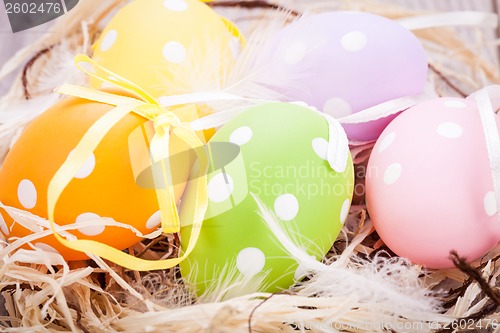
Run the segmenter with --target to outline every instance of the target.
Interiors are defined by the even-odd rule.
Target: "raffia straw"
[[[363,332],[380,331],[382,322],[398,331],[427,332],[432,329],[449,332],[453,321],[464,318],[484,327],[500,321],[500,314],[478,284],[458,269],[426,271],[420,267],[408,265],[407,269],[419,272],[410,284],[427,288],[433,300],[439,300],[444,310],[427,312],[427,320],[411,320],[392,316],[377,305],[361,301],[355,297],[321,296],[321,287],[313,274],[305,282],[279,294],[258,293],[215,303],[204,303],[192,295],[183,284],[177,269],[146,273],[128,271],[97,258],[67,265],[60,256],[31,247],[5,254],[0,265],[0,290],[5,302],[0,322],[3,331],[20,332],[30,331],[129,332],[290,332],[306,330],[328,332],[343,329],[349,332]],[[30,95],[51,101],[48,92],[68,79],[63,72],[69,69],[58,65],[63,57],[90,50],[90,45],[99,32],[98,22],[106,18],[110,8],[120,5],[120,1],[85,0],[79,3],[78,7],[59,20],[50,33],[18,53],[0,71],[0,79],[23,64],[41,49],[55,46],[30,65],[27,77]],[[478,50],[495,46],[495,41],[487,41],[479,29],[477,43],[466,42],[457,37],[453,29],[440,28],[417,31],[427,50],[434,69],[430,76],[438,95],[460,95],[450,84],[455,85],[466,95],[487,83],[499,82],[497,66]],[[352,207],[348,221],[324,262],[356,271],[364,267],[355,264],[360,257],[369,260],[383,256],[389,257],[371,226],[363,205]],[[24,100],[22,81],[18,76],[9,93],[0,101],[0,156],[2,161],[16,132],[31,121],[41,111],[36,105],[13,107]],[[281,1],[281,5],[300,11],[318,12],[326,10],[349,9],[371,11],[394,19],[423,14],[368,0],[330,1],[297,1]],[[178,243],[173,237],[166,237],[148,246],[149,241],[138,244],[131,249],[145,258],[160,258],[174,255]],[[500,273],[497,267],[500,248],[496,248],[483,258],[473,264],[494,289]],[[269,17],[266,10],[252,12],[240,9],[231,11],[233,18]],[[36,225],[38,220],[25,215],[16,217],[20,223]],[[246,36],[257,26],[258,20],[251,20],[246,32]],[[366,150],[358,149],[359,163],[366,159]],[[49,81],[43,78],[56,76],[60,78]],[[17,111],[17,118],[5,112]],[[70,79],[79,82],[83,78],[75,76]],[[3,249],[7,244],[3,238],[0,243]],[[50,73],[44,72],[48,65]]]

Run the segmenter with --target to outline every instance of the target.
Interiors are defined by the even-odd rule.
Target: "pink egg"
[[[290,101],[303,101],[337,118],[341,118],[381,103],[400,97],[421,94],[424,88],[427,72],[427,57],[421,43],[412,33],[396,22],[377,15],[359,12],[338,11],[319,14],[302,18],[287,26],[277,33],[263,49],[255,65],[263,83],[278,90]],[[348,136],[352,140],[375,140],[394,116],[367,123],[345,126]]]
[[[500,226],[497,219],[498,213],[484,135],[478,110],[474,101],[457,98],[439,98],[420,103],[401,114],[385,129],[375,146],[369,161],[366,183],[368,209],[376,229],[381,238],[390,249],[400,256],[408,258],[413,262],[432,268],[445,268],[454,266],[449,259],[450,250],[454,250],[469,260],[474,260],[485,254],[500,241]],[[500,127],[500,116],[496,116],[496,122]]]

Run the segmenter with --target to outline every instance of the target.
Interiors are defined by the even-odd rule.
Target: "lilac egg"
[[[275,34],[263,48],[256,61],[256,67],[260,72],[262,83],[278,91],[289,101],[303,101],[339,119],[386,101],[405,96],[417,95],[423,92],[427,74],[427,57],[421,44],[415,35],[396,22],[377,15],[359,12],[339,11],[319,14],[302,18],[290,24]],[[394,116],[390,116],[375,121],[345,126],[350,140],[375,140]]]

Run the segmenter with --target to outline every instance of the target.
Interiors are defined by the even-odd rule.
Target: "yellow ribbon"
[[[48,188],[48,218],[55,237],[59,242],[70,249],[99,256],[126,268],[139,271],[156,270],[172,267],[183,261],[192,251],[198,239],[208,203],[206,170],[208,165],[208,158],[206,154],[198,154],[199,171],[196,189],[195,208],[192,231],[186,250],[180,257],[166,260],[151,261],[138,258],[127,254],[108,245],[92,240],[65,239],[58,233],[54,222],[55,206],[62,193],[91,153],[95,150],[106,134],[123,118],[128,114],[132,112],[154,122],[155,133],[150,144],[152,164],[159,163],[160,168],[152,168],[157,171],[154,176],[157,197],[161,214],[161,225],[164,233],[178,233],[180,229],[179,217],[176,205],[170,171],[170,166],[168,161],[169,151],[170,134],[176,135],[192,149],[203,146],[203,143],[189,125],[181,122],[175,114],[163,108],[157,100],[138,86],[126,79],[104,68],[85,55],[77,55],[74,62],[78,68],[91,76],[119,87],[132,94],[138,98],[123,96],[83,87],[71,85],[65,85],[58,89],[59,93],[111,105],[113,109],[96,121],[84,135],[72,153],[56,172],[50,182]],[[81,63],[90,64],[108,76],[96,74],[82,68]],[[182,108],[189,108],[197,108],[193,105]],[[159,182],[164,185],[158,186]]]

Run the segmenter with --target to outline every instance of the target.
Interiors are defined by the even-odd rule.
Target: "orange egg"
[[[115,125],[105,136],[96,149],[62,193],[55,207],[55,222],[60,226],[99,218],[111,218],[116,221],[133,226],[144,234],[154,231],[160,224],[159,208],[155,190],[138,185],[133,169],[133,165],[148,165],[148,153],[138,154],[142,147],[146,147],[154,132],[152,122],[131,112]],[[43,218],[47,218],[47,188],[51,179],[87,131],[98,119],[111,110],[113,106],[76,98],[67,98],[49,109],[30,124],[24,131],[9,153],[0,171],[0,200],[3,204],[26,210]],[[69,232],[78,238],[96,240],[119,249],[124,249],[138,242],[140,238],[131,231],[117,226],[87,226]],[[85,254],[65,248],[51,235],[35,241],[34,245],[43,249],[56,250],[68,260],[79,260],[87,258]],[[2,210],[0,220],[5,220],[6,224],[1,229],[7,238],[22,237],[31,234],[30,230],[17,223]],[[189,170],[193,162],[189,155],[182,155],[181,159],[177,158],[176,179],[188,179]],[[172,136],[169,149],[172,154],[188,149],[182,141]],[[176,201],[181,197],[185,187],[185,181],[174,186]],[[141,136],[132,136],[134,130],[145,134]]]

